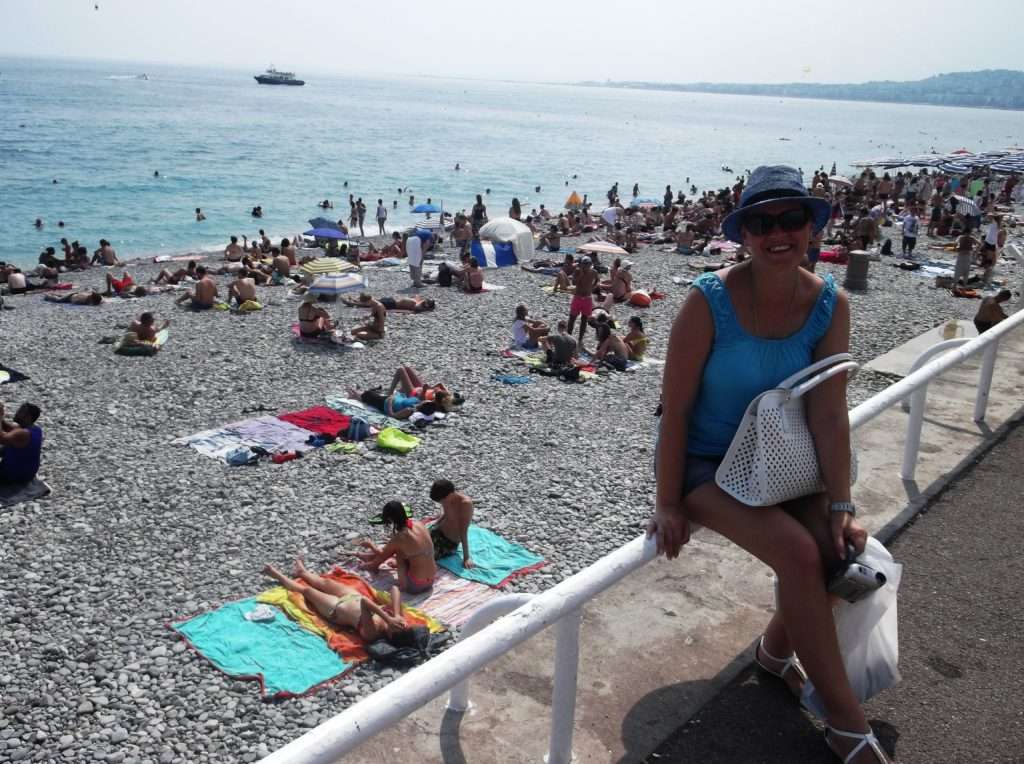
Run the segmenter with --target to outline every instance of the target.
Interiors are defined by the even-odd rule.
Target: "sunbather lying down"
[[[379,302],[388,310],[396,310],[409,311],[417,313],[433,311],[436,306],[434,299],[420,297],[380,297]]]
[[[307,570],[299,558],[294,564],[294,575],[309,585],[304,587],[295,580],[286,576],[269,564],[264,567],[262,572],[275,580],[289,591],[301,593],[310,607],[333,626],[354,631],[359,637],[368,642],[383,638],[397,647],[405,646],[412,643],[413,630],[408,628],[401,614],[401,599],[397,585],[392,587],[391,594],[390,612],[348,585],[321,577]]]

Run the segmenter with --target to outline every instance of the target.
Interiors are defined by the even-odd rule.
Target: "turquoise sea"
[[[100,236],[110,240],[123,258],[223,246],[230,234],[253,236],[261,226],[274,237],[306,229],[306,219],[321,214],[315,203],[327,197],[336,203],[334,215],[347,218],[348,192],[364,198],[372,219],[377,197],[400,202],[388,225],[404,225],[416,219],[398,188],[410,187],[419,202],[431,197],[449,209],[465,208],[488,187],[490,214],[503,213],[516,195],[527,210],[540,204],[559,209],[571,189],[589,195],[599,208],[608,187],[617,180],[625,196],[637,181],[642,195],[661,196],[666,182],[683,189],[687,177],[702,188],[726,185],[742,170],[767,162],[787,162],[810,170],[886,154],[1001,148],[1021,140],[1019,112],[643,91],[522,83],[421,78],[360,79],[298,71],[308,84],[300,88],[259,86],[249,72],[117,63],[0,59],[0,260],[32,264],[41,249],[65,236],[94,249]],[[266,214],[257,221],[248,212],[259,203]],[[196,223],[193,208],[201,207],[209,219]],[[32,227],[36,217],[45,221],[42,231]]]

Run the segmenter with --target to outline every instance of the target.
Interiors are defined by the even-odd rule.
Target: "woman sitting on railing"
[[[731,240],[745,244],[751,255],[747,261],[697,279],[673,325],[662,387],[663,411],[658,444],[656,510],[649,527],[657,536],[658,550],[673,559],[690,538],[690,522],[722,534],[770,566],[777,576],[779,607],[758,644],[755,659],[764,670],[781,678],[798,697],[806,678],[797,653],[827,707],[826,743],[842,760],[855,764],[887,762],[849,683],[839,649],[825,571],[845,556],[847,543],[862,552],[867,532],[855,522],[850,495],[849,427],[844,373],[833,377],[806,394],[806,415],[826,491],[770,507],[751,507],[737,501],[716,485],[715,474],[752,399],[818,359],[849,351],[849,304],[830,277],[823,279],[800,267],[813,232],[823,229],[831,212],[827,201],[809,196],[798,170],[780,166],[755,169],[741,198],[739,208],[722,222],[723,233]]]

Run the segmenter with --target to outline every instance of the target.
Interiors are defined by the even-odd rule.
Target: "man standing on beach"
[[[379,229],[379,235],[383,236],[386,235],[385,223],[387,219],[388,213],[387,209],[383,202],[383,200],[379,198],[376,210],[376,217]]]
[[[577,317],[580,317],[580,325],[578,347],[581,352],[584,350],[583,341],[588,320],[593,311],[593,293],[598,281],[598,274],[591,266],[591,259],[585,256],[580,259],[579,264],[574,276],[574,291],[570,306],[568,329],[570,335],[572,334]]]
[[[356,206],[357,220],[360,231],[360,235],[361,237],[365,236],[364,229],[364,224],[367,208],[361,197],[357,201]]]
[[[475,203],[471,211],[471,220],[473,237],[476,237],[480,229],[487,221],[487,214],[486,207],[483,203],[481,194],[477,194]]]
[[[422,278],[422,264],[423,260],[422,243],[418,235],[414,234],[407,234],[405,238],[405,252],[413,285],[416,289],[423,287]]]

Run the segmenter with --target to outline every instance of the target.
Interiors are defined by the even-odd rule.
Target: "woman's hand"
[[[864,550],[868,534],[866,530],[857,522],[849,512],[833,512],[831,519],[831,534],[838,559],[846,560],[846,548],[848,544],[854,546],[855,554],[859,556]]]
[[[673,559],[678,556],[681,547],[689,541],[690,533],[689,521],[682,509],[678,508],[658,508],[648,522],[646,532],[648,537],[655,535],[658,555],[665,554],[668,559]]]

